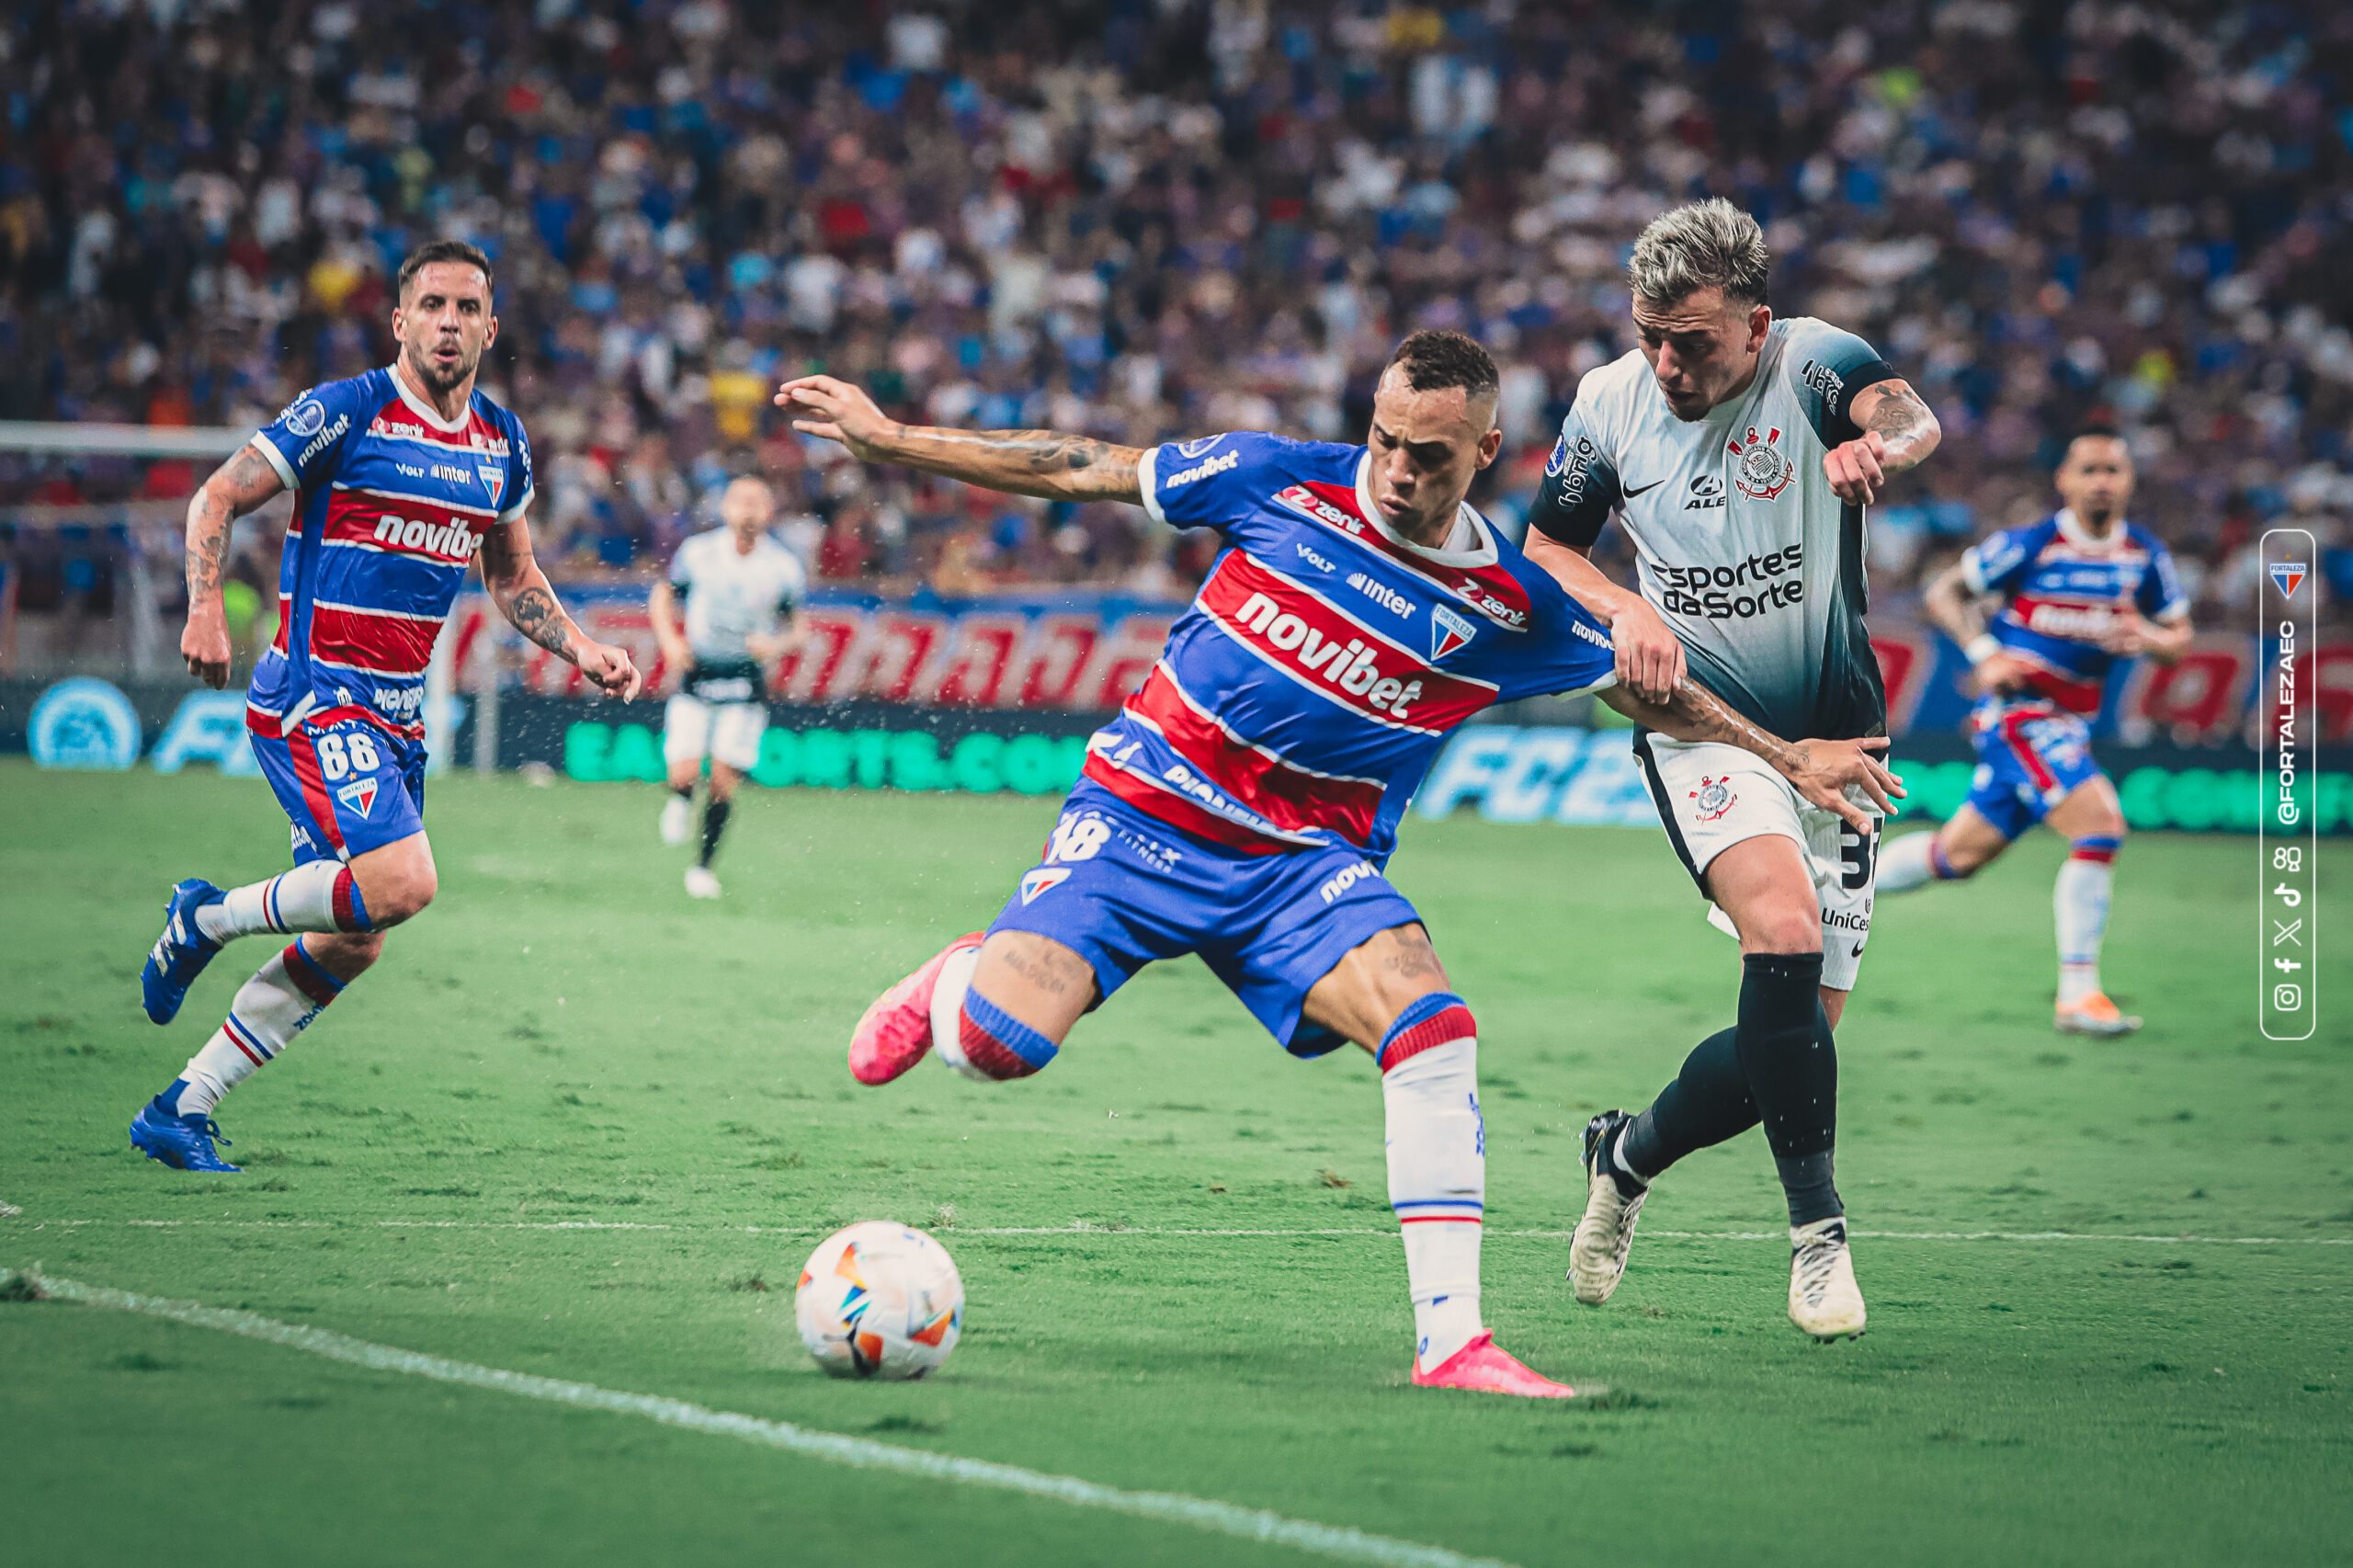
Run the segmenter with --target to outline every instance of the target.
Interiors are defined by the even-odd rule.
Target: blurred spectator
[[[386,278],[407,248],[436,233],[467,236],[496,257],[502,332],[487,378],[529,420],[541,449],[546,557],[574,569],[650,570],[733,472],[769,475],[823,577],[1186,584],[1206,546],[1155,539],[1133,509],[977,512],[935,481],[855,467],[791,434],[767,401],[778,379],[813,366],[860,380],[896,413],[950,423],[1074,427],[1134,444],[1243,424],[1351,440],[1390,342],[1413,325],[1460,325],[1497,351],[1508,451],[1477,494],[1510,528],[1580,376],[1631,347],[1619,260],[1638,225],[1672,202],[1722,192],[1759,214],[1777,251],[1776,309],[1824,315],[1870,336],[1939,409],[1947,445],[1880,513],[1873,573],[1899,595],[1958,538],[2047,506],[2047,472],[2071,426],[2104,415],[2127,428],[2143,472],[2138,513],[2178,544],[2209,615],[2235,612],[2249,540],[2291,518],[2341,560],[2353,433],[2353,330],[2343,253],[2353,227],[2353,9],[2244,4],[1901,0],[1864,11],[1814,0],[1733,8],[1492,3],[1445,9],[1361,0],[913,0],[856,7],[494,0],[430,11],[312,0],[244,5],[20,6],[0,23],[0,341],[18,372],[0,387],[0,417],[255,424],[308,383],[388,359]],[[142,488],[133,466],[53,458],[0,462],[0,503],[126,497]]]

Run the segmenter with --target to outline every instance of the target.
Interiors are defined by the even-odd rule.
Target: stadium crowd
[[[1768,222],[1779,312],[1819,314],[1870,336],[1939,411],[1945,449],[1875,512],[1871,562],[1881,592],[1901,597],[1969,535],[2045,510],[2048,470],[2067,432],[2095,417],[2126,427],[2143,472],[2138,513],[2174,541],[2208,619],[2252,605],[2253,538],[2279,520],[2321,532],[2340,599],[2353,595],[2353,9],[2288,5],[1893,0],[1884,6],[1480,4],[1449,11],[1376,0],[924,0],[825,7],[767,0],[63,0],[0,19],[1,418],[255,426],[304,385],[389,360],[387,278],[420,239],[461,235],[494,256],[502,330],[486,383],[528,419],[540,458],[541,556],[574,574],[647,572],[707,516],[730,472],[764,471],[788,497],[787,535],[822,579],[972,593],[998,584],[1083,582],[1170,593],[1207,562],[1202,540],[1166,545],[1124,507],[1051,509],[839,463],[782,428],[766,399],[780,375],[820,364],[927,421],[1082,428],[1133,443],[1239,426],[1352,437],[1392,339],[1422,324],[1472,331],[1504,363],[1506,453],[1477,497],[1507,522],[1527,499],[1579,376],[1631,347],[1620,262],[1639,225],[1678,199],[1725,193]],[[0,504],[184,496],[197,477],[186,464],[0,455]]]

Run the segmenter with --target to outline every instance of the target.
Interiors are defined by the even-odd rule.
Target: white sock
[[[365,909],[348,869],[337,861],[321,858],[278,876],[228,891],[223,900],[198,910],[196,923],[204,936],[217,942],[256,933],[333,932],[368,929]]]
[[[1875,885],[1876,894],[1903,893],[1918,888],[1937,878],[1930,852],[1937,835],[1934,830],[1885,839],[1880,853]]]
[[[227,1018],[182,1070],[183,1087],[177,1108],[180,1114],[210,1114],[223,1095],[277,1055],[333,1000],[343,985],[301,949],[299,940],[270,959],[237,993]]]
[[[2054,884],[2053,905],[2059,962],[2058,1003],[2067,1006],[2102,989],[2099,964],[2112,890],[2112,847],[2087,855],[2081,847],[2062,865]]]
[[[943,965],[936,983],[931,1006],[931,1025],[934,1050],[943,1062],[962,1075],[984,1083],[997,1081],[968,1062],[961,1043],[961,1011],[980,956],[978,945],[950,955]]]
[[[1417,1363],[1425,1372],[1442,1364],[1482,1331],[1480,1256],[1484,1186],[1483,1125],[1476,1096],[1476,1039],[1465,1037],[1415,1053],[1383,1074],[1389,1193],[1401,1221],[1415,1325]]]

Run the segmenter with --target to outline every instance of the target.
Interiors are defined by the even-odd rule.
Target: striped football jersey
[[[2189,610],[2170,555],[2163,542],[2139,525],[2125,521],[2095,539],[2066,508],[2039,523],[1995,532],[1973,546],[1962,557],[1963,578],[1973,594],[2001,594],[2006,602],[1987,628],[2005,652],[2028,664],[2035,689],[2063,708],[2084,716],[2099,712],[2106,678],[2117,659],[2100,642],[2113,619],[2137,613],[2154,620],[2177,619]]]
[[[250,439],[296,496],[280,562],[279,625],[275,643],[258,663],[248,692],[248,727],[271,737],[304,720],[315,724],[359,719],[394,734],[421,739],[424,676],[435,642],[486,529],[521,517],[533,496],[530,453],[520,420],[477,391],[459,420],[446,422],[390,368],[308,390]]]
[[[1606,631],[1466,504],[1448,549],[1422,549],[1394,533],[1370,496],[1367,449],[1236,432],[1148,449],[1138,465],[1144,506],[1155,519],[1176,527],[1217,528],[1224,544],[1191,607],[1172,630],[1163,656],[1116,720],[1090,739],[1086,776],[1144,812],[1213,842],[1256,854],[1350,845],[1381,858],[1393,849],[1398,819],[1449,733],[1491,704],[1537,694],[1597,689],[1612,684],[1613,651]]]

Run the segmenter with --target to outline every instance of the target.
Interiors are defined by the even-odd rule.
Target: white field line
[[[612,1391],[587,1384],[481,1366],[375,1344],[323,1329],[270,1319],[256,1313],[128,1292],[42,1275],[40,1285],[54,1298],[147,1315],[272,1343],[375,1370],[404,1373],[580,1408],[645,1417],[669,1426],[744,1440],[863,1469],[881,1470],[1023,1494],[1084,1507],[1100,1508],[1387,1568],[1511,1568],[1498,1561],[1178,1494],[1129,1491],[1011,1465],[935,1453],[702,1406],[666,1397]]]
[[[638,1231],[814,1237],[831,1233],[824,1227],[581,1221],[511,1221],[397,1219],[366,1221],[298,1220],[63,1219],[41,1222],[66,1228],[113,1225],[139,1228],[336,1228],[356,1225],[372,1228],[542,1231]],[[2353,1236],[2302,1237],[1984,1231],[1857,1231],[1854,1238],[1939,1243],[2027,1243],[2068,1242],[2172,1244],[2353,1246]],[[1064,1226],[949,1227],[941,1234],[985,1237],[1036,1236],[1251,1238],[1361,1237],[1396,1239],[1398,1232],[1390,1227],[1252,1228],[1131,1227],[1079,1222]],[[1704,1231],[1643,1230],[1644,1239],[1788,1242],[1787,1231]],[[1574,1231],[1548,1229],[1491,1229],[1489,1234],[1504,1238],[1568,1240]],[[22,1210],[0,1205],[0,1219],[22,1215]]]

